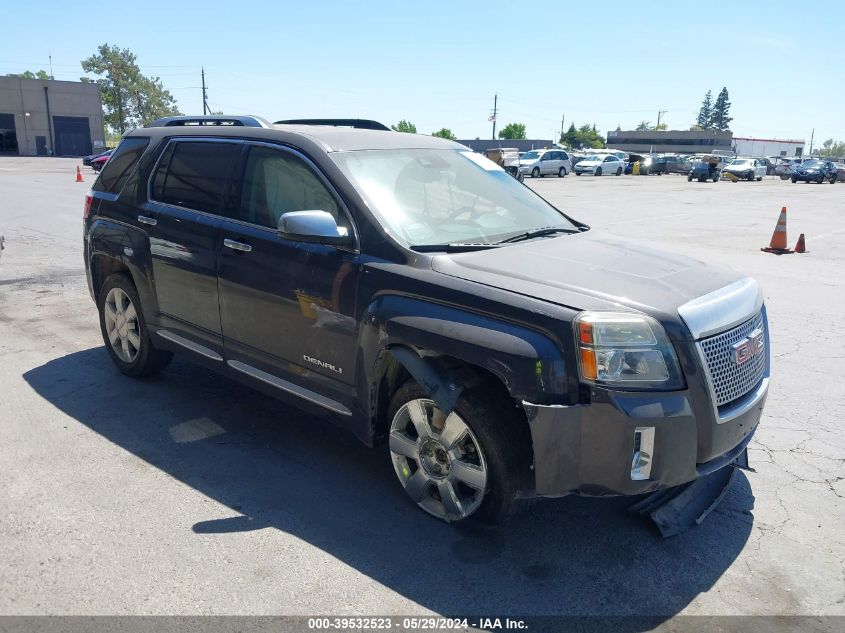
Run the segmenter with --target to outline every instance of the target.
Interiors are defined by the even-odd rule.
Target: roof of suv
[[[462,145],[442,138],[423,135],[397,132],[318,125],[299,125],[277,124],[266,128],[241,126],[185,126],[136,128],[126,136],[148,136],[158,138],[168,136],[237,137],[273,141],[293,142],[296,137],[303,137],[321,146],[324,151],[344,151],[394,149],[467,149]]]

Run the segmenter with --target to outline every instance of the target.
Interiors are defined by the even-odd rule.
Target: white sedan
[[[739,158],[732,161],[723,171],[731,174],[741,179],[761,181],[766,174],[767,170],[766,165],[756,159],[750,158]]]
[[[612,175],[621,176],[624,171],[625,163],[618,156],[612,155],[594,155],[586,158],[580,161],[574,166],[573,170],[577,176],[584,174],[592,174],[596,176],[607,175]]]

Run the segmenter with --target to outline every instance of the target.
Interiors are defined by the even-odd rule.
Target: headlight
[[[604,312],[584,312],[577,317],[574,322],[576,340],[578,345],[579,368],[582,381],[610,387],[640,390],[673,390],[683,388],[684,383],[675,352],[662,327],[657,321],[644,315]]]

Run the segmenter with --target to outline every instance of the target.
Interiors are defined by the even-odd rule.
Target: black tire
[[[138,378],[152,376],[164,369],[172,359],[174,353],[156,348],[150,340],[139,297],[132,281],[127,275],[118,273],[108,277],[101,287],[97,303],[98,307],[101,331],[106,349],[113,362],[122,373],[128,376]],[[117,288],[127,295],[137,315],[137,336],[140,343],[136,354],[130,363],[120,358],[110,342],[106,326],[106,300],[111,290]]]
[[[558,171],[558,177],[562,178],[566,176],[567,174],[566,168],[564,167],[560,167]]]
[[[764,179],[761,177],[757,177],[756,180],[758,182],[762,181]]]
[[[540,171],[539,167],[534,167],[531,173],[532,178],[536,178],[540,177]]]
[[[478,519],[495,524],[506,522],[529,507],[533,488],[531,469],[531,441],[527,423],[523,414],[510,399],[498,391],[482,385],[463,391],[454,409],[469,427],[479,444],[487,465],[488,473],[487,488],[480,506],[476,512],[456,522],[462,523],[470,519]],[[388,412],[388,420],[392,421],[401,407],[411,400],[430,397],[415,381],[411,380],[403,385],[393,396]]]
[[[791,180],[792,184],[797,183],[797,179],[794,177],[792,177]]]
[[[817,182],[819,183],[817,184],[823,184],[825,179],[823,173],[819,178]]]
[[[838,174],[836,175],[831,176],[830,180],[830,184],[834,184],[836,183]]]
[[[577,171],[575,172],[576,176],[581,176],[583,172]]]
[[[688,178],[688,182],[692,182],[693,178],[692,174],[688,175],[687,180]]]
[[[594,173],[595,176],[601,176],[602,174],[602,169],[601,167],[597,167]]]
[[[619,167],[616,172],[616,176],[621,176],[623,171],[622,167]]]
[[[790,176],[786,174],[781,174],[780,177],[781,180],[789,180],[790,178]]]

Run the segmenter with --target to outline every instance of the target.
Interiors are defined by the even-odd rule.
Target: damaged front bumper
[[[640,393],[593,389],[590,404],[570,406],[523,404],[528,418],[534,453],[535,495],[543,497],[556,497],[574,493],[586,496],[638,495],[682,485],[720,470],[742,456],[759,422],[767,393],[768,379],[750,394],[730,420],[717,420],[712,409],[692,403],[689,391]]]

